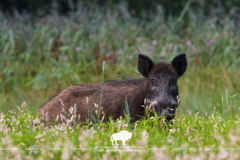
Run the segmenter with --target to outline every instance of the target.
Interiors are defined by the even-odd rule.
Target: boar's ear
[[[145,77],[149,77],[148,76],[154,64],[150,58],[145,55],[141,54],[139,54],[138,59],[138,69],[141,74]]]
[[[179,54],[173,58],[172,63],[172,65],[177,73],[178,78],[179,77],[183,75],[186,70],[187,66],[186,54],[185,53],[181,53]]]

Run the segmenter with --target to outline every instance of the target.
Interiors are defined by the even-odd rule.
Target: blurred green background
[[[112,1],[108,0],[92,0],[86,1],[68,0],[52,1],[8,0],[0,3],[1,10],[0,15],[0,111],[7,111],[15,108],[26,101],[30,110],[35,110],[66,87],[71,85],[101,81],[102,69],[102,62],[106,60],[105,80],[109,80],[130,75],[137,78],[137,58],[138,50],[157,61],[161,60],[168,61],[179,52],[187,52],[188,64],[187,72],[180,78],[178,83],[181,100],[180,111],[190,110],[194,112],[203,111],[212,111],[215,106],[217,110],[222,111],[223,106],[226,102],[225,95],[227,88],[229,96],[240,92],[240,19],[240,2],[236,0],[228,1],[212,0],[171,1],[157,0],[133,0],[129,1],[123,0]],[[235,113],[240,113],[239,95],[229,101],[229,108]],[[224,102],[221,101],[224,96]]]

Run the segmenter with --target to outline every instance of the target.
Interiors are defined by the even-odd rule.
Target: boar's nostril
[[[169,117],[172,118],[174,117],[174,112],[172,112],[176,110],[171,108],[170,108],[168,109],[163,110],[165,109],[163,109],[160,114],[159,116],[164,116],[164,115]]]
[[[170,113],[168,109],[166,111],[165,109],[164,115],[169,115]]]
[[[167,115],[170,114],[169,110],[167,108],[166,110],[162,110],[159,116]]]

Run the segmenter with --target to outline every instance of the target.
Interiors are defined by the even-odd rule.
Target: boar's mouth
[[[175,115],[175,109],[174,112],[174,113],[170,111],[174,109],[165,109],[166,110],[162,109],[162,112],[161,110],[160,114],[157,115],[160,116],[165,116],[167,120],[171,120],[174,119]]]
[[[171,120],[174,119],[177,106],[179,105],[175,104],[168,104],[170,103],[166,104],[162,104],[162,103],[157,106],[159,107],[156,107],[156,109],[158,116],[165,116],[167,120]]]
[[[147,104],[145,100],[146,109],[150,111],[152,113],[156,112],[159,117],[164,116],[165,116],[167,120],[171,120],[175,118],[175,113],[178,106],[178,103],[172,103],[164,102],[160,102],[156,103],[156,101],[148,103]]]

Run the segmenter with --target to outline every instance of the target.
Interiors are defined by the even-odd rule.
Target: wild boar
[[[110,115],[114,120],[124,115],[126,98],[129,108],[131,122],[135,122],[144,116],[145,112],[145,108],[141,106],[149,106],[151,112],[156,112],[158,116],[167,115],[168,119],[173,119],[180,100],[177,82],[179,78],[183,75],[187,68],[187,61],[185,53],[180,53],[173,58],[170,62],[161,61],[154,63],[148,56],[141,54],[138,55],[138,70],[143,77],[136,79],[131,79],[120,81],[113,81],[105,82],[103,86],[102,101],[101,106],[106,120]],[[68,114],[70,114],[72,108],[76,103],[76,110],[77,122],[85,122],[87,118],[91,118],[90,114],[96,117],[96,104],[100,104],[101,90],[101,83],[86,84],[82,84],[68,87],[41,107],[38,111],[41,115],[48,114],[48,122],[54,122],[56,118],[60,114],[62,109]],[[58,118],[58,123],[62,122],[62,118]],[[100,120],[103,115],[101,111]],[[87,104],[86,97],[88,97],[88,102]]]

